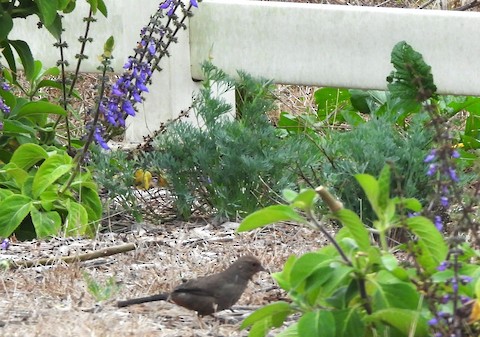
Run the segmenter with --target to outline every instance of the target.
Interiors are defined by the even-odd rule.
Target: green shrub
[[[194,118],[199,125],[183,120],[171,123],[163,134],[159,135],[154,142],[155,150],[145,156],[143,166],[156,171],[164,171],[175,195],[177,211],[184,217],[190,216],[192,209],[199,208],[205,211],[212,211],[219,216],[232,218],[237,215],[243,215],[273,202],[274,193],[287,186],[287,181],[294,181],[289,165],[296,156],[294,143],[277,137],[276,130],[269,121],[266,115],[273,107],[270,82],[263,80],[255,80],[245,73],[239,72],[239,80],[233,80],[221,71],[209,64],[205,64],[203,68],[205,73],[205,80],[199,94],[195,97]],[[237,116],[232,116],[230,112],[232,107],[217,95],[231,89],[234,85],[237,96]]]

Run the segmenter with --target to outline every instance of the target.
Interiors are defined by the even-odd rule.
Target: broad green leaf
[[[32,189],[33,195],[36,199],[52,184],[58,179],[64,175],[70,172],[73,166],[71,157],[65,154],[62,155],[58,154],[54,154],[42,163],[34,177]]]
[[[89,217],[89,221],[94,221],[100,219],[102,215],[102,206],[100,198],[97,191],[89,188],[82,188],[79,197],[82,204],[86,209]]]
[[[19,40],[9,40],[8,42],[16,51],[19,56],[22,63],[26,78],[30,81],[32,78],[34,70],[34,59],[32,55],[31,51],[28,45],[25,41]],[[48,1],[50,0],[45,0]]]
[[[312,189],[308,189],[301,192],[292,200],[291,205],[293,207],[301,209],[306,211],[312,209],[317,198],[317,193]]]
[[[15,164],[13,163],[9,163],[2,168],[4,169],[0,169],[0,172],[4,170],[7,175],[15,182],[18,187],[22,186],[29,175],[26,171],[20,168]]]
[[[388,84],[387,86],[392,96],[397,97],[404,101],[411,101],[415,103],[420,103],[430,98],[435,94],[437,89],[434,83],[433,77],[430,66],[424,62],[422,55],[414,50],[411,46],[404,41],[401,41],[394,46],[391,55],[391,62],[395,69],[387,78]]]
[[[0,41],[1,41],[5,40],[12,29],[13,27],[13,21],[9,13],[0,9]]]
[[[358,182],[361,186],[363,190],[366,195],[368,200],[378,217],[381,212],[379,205],[379,201],[380,189],[378,181],[372,176],[367,174],[356,174],[355,177]]]
[[[310,312],[304,314],[300,319],[298,323],[298,332],[300,336],[305,337],[336,337],[336,329],[334,315],[330,311],[322,310]]]
[[[58,4],[58,0],[35,0],[36,5],[37,4],[40,14],[41,21],[42,21],[45,26],[49,26],[52,25],[55,19],[57,12]]]
[[[300,337],[298,330],[298,322],[290,325],[287,328],[275,335],[277,337]],[[250,335],[248,336],[250,337]]]
[[[45,25],[45,27],[50,33],[53,37],[59,41],[61,37],[63,30],[62,19],[60,15],[58,14],[56,14],[53,23],[50,25]]]
[[[112,57],[112,55],[114,47],[114,37],[112,36],[110,36],[107,40],[104,45],[104,56],[108,57]]]
[[[58,212],[53,211],[47,212],[41,212],[34,207],[32,207],[31,214],[32,221],[35,228],[36,233],[39,238],[58,235],[61,228],[61,218]]]
[[[365,226],[356,213],[350,210],[346,209],[341,209],[334,214],[337,219],[341,221],[344,226],[348,228],[350,233],[357,244],[361,250],[366,252],[370,247],[370,241],[369,234]]]
[[[330,257],[321,254],[315,253],[307,253],[297,259],[291,270],[290,279],[291,287],[295,289],[302,282],[319,268],[323,266],[327,265],[332,261]],[[329,277],[329,275],[325,275]]]
[[[98,2],[98,10],[105,16],[103,17],[108,17],[108,13],[107,6],[105,4],[104,0],[97,0]]]
[[[369,316],[369,320],[381,322],[396,328],[403,334],[406,336],[423,337],[429,336],[429,331],[428,325],[426,319],[421,316],[420,313],[414,310],[403,309],[393,308],[388,308],[390,309],[385,309],[374,312],[373,314]],[[413,330],[415,326],[415,330]]]
[[[306,224],[308,222],[296,212],[292,207],[285,205],[274,205],[262,209],[251,214],[246,217],[241,223],[237,231],[240,232],[246,231],[265,226],[269,224],[275,223],[281,221],[293,221]]]
[[[65,232],[67,236],[76,236],[85,234],[87,230],[88,220],[88,216],[87,212],[84,207],[80,204],[71,200],[67,200],[66,204],[68,213],[66,222],[65,227]]]
[[[11,190],[3,188],[0,188],[0,201],[1,201],[8,197],[9,196],[14,194]]]
[[[30,212],[32,208],[32,202],[30,198],[23,195],[19,195],[15,194],[7,197],[0,202],[0,237],[9,237],[22,222],[25,218]]]
[[[12,163],[16,164],[20,169],[28,170],[34,165],[40,161],[48,158],[48,153],[40,146],[36,144],[28,143],[22,145],[16,149],[10,161]]]
[[[476,280],[475,285],[475,292],[476,298],[480,300],[480,278]]]
[[[335,319],[336,333],[336,337],[365,337],[365,325],[357,311],[359,309],[353,308],[348,309],[332,311]]]
[[[260,321],[267,319],[273,319],[271,323],[274,323],[278,325],[270,325],[277,327],[281,325],[286,317],[293,312],[289,303],[280,301],[265,306],[257,310],[251,314],[244,320],[240,326],[240,329],[244,329]]]
[[[373,283],[375,290],[372,295],[372,302],[373,310],[376,311],[388,308],[395,308],[415,310],[419,307],[419,300],[420,300],[418,292],[411,284],[398,282],[393,284],[387,283]]]
[[[63,116],[66,116],[67,112],[63,108],[58,105],[49,102],[43,101],[38,101],[34,102],[30,102],[24,105],[17,113],[18,117],[25,116],[29,116],[33,114],[55,114]]]
[[[295,255],[291,255],[287,260],[282,270],[282,271],[275,273],[272,274],[272,276],[277,282],[282,289],[289,291],[291,288],[290,275],[291,277],[291,271],[295,263],[298,259]]]
[[[349,105],[350,94],[348,90],[343,89],[331,88],[322,88],[315,91],[314,96],[315,102],[318,107],[317,115],[321,120],[325,120],[334,110],[338,109],[342,104],[342,106]],[[338,121],[341,118],[337,118]],[[340,115],[337,117],[341,117]]]
[[[285,189],[282,191],[282,195],[286,202],[291,203],[297,197],[298,193],[295,191],[289,189]]]
[[[7,61],[8,64],[11,71],[10,73],[9,71],[9,75],[11,75],[13,81],[16,81],[17,73],[17,68],[14,54],[8,40],[5,40],[1,41],[0,39],[0,50]]]
[[[51,211],[53,209],[54,205],[54,204],[59,198],[57,191],[59,189],[55,188],[50,188],[48,189],[42,193],[41,193],[39,198],[41,203],[42,208],[47,211]],[[53,187],[55,186],[50,186]]]
[[[392,200],[394,200],[396,204],[403,205],[405,208],[415,212],[419,212],[422,208],[422,206],[420,202],[417,199],[413,198],[400,198],[396,197]]]
[[[422,216],[417,216],[406,219],[406,226],[419,238],[419,245],[421,249],[419,254],[420,258],[419,261],[428,272],[433,272],[440,263],[445,260],[448,250],[448,248],[442,235],[436,228],[432,222],[429,219]]]

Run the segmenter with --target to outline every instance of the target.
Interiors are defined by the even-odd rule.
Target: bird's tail
[[[124,307],[136,304],[139,304],[149,302],[164,300],[166,300],[170,297],[168,293],[162,293],[156,295],[139,298],[131,299],[123,301],[118,301],[117,303],[117,307]]]

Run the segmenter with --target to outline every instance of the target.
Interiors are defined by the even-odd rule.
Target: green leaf
[[[365,337],[365,325],[358,313],[356,308],[350,308],[348,309],[332,311],[335,319],[336,333],[336,337]]]
[[[48,26],[52,25],[56,17],[57,13],[58,4],[58,0],[35,0],[36,5],[37,4],[40,14],[40,18],[44,25]]]
[[[368,174],[356,174],[355,177],[358,182],[361,186],[366,195],[369,202],[377,215],[378,218],[381,213],[381,210],[379,206],[379,201],[380,189],[378,181],[372,176]]]
[[[20,168],[15,164],[14,163],[10,163],[6,165],[0,170],[0,173],[3,169],[8,176],[8,177],[13,180],[18,187],[22,186],[29,175],[26,171]]]
[[[312,274],[319,268],[323,266],[328,265],[332,260],[330,257],[322,254],[314,253],[307,253],[297,259],[292,268],[290,275],[290,283],[292,288],[294,289],[308,277]]]
[[[437,89],[434,84],[433,77],[431,73],[431,67],[425,63],[421,54],[417,52],[409,45],[405,41],[401,41],[394,46],[391,55],[391,62],[395,69],[386,79],[389,83],[387,87],[393,97],[398,97],[406,101],[410,100],[417,103],[425,101],[434,95]]]
[[[369,250],[370,246],[370,239],[369,234],[365,226],[356,213],[350,210],[346,209],[341,209],[334,214],[337,219],[341,221],[344,226],[347,227],[358,246],[361,250],[365,252]]]
[[[298,332],[298,322],[297,322],[288,326],[288,327],[274,336],[278,337],[298,337],[300,336]],[[250,337],[250,335],[248,336]]]
[[[391,283],[382,284],[384,283],[373,283],[375,290],[373,293],[372,305],[374,311],[389,308],[395,308],[415,310],[419,307],[419,300],[420,300],[418,292],[410,283],[399,283],[389,284]]]
[[[378,202],[379,208],[384,211],[387,207],[387,205],[390,199],[390,180],[391,182],[390,166],[388,165],[384,165],[384,166],[378,177],[378,188],[379,186]]]
[[[24,41],[20,40],[9,40],[8,42],[16,51],[19,56],[24,69],[27,80],[31,81],[33,77],[34,69],[34,59],[28,44]],[[48,1],[50,0],[45,0]],[[10,66],[10,61],[9,64]]]
[[[58,42],[60,40],[63,30],[62,20],[60,15],[56,14],[54,22],[50,25],[47,26],[46,24],[45,28],[51,33]]]
[[[300,319],[298,323],[298,332],[300,336],[305,337],[316,337],[320,336],[325,337],[336,337],[336,329],[334,315],[330,311],[322,310],[313,312],[309,312],[303,315]]]
[[[85,187],[81,189],[79,197],[82,204],[86,208],[88,215],[89,221],[94,221],[100,219],[102,215],[102,206],[100,198],[97,191]]]
[[[11,17],[8,12],[6,12],[1,9],[0,10],[0,41],[6,40],[9,34],[13,27],[13,21]]]
[[[290,306],[290,304],[282,301],[279,301],[265,306],[257,310],[251,314],[244,320],[240,326],[242,330],[258,322],[263,321],[267,319],[271,319],[271,326],[278,327],[282,325],[284,320],[289,314],[293,312]]]
[[[18,117],[25,116],[30,116],[36,114],[54,114],[64,116],[66,116],[67,113],[63,108],[56,104],[51,103],[46,101],[38,101],[34,102],[30,102],[21,107],[17,113]]]
[[[112,36],[110,36],[107,40],[104,45],[104,53],[103,51],[104,56],[108,57],[112,57],[112,55],[114,47],[114,37]]]
[[[306,224],[308,222],[296,212],[292,207],[285,205],[273,205],[260,210],[253,213],[247,216],[241,223],[236,232],[241,232],[246,231],[265,226],[269,224],[275,223],[281,221],[293,221]]]
[[[299,194],[295,191],[289,189],[285,189],[282,191],[282,195],[285,200],[289,203],[292,203],[298,195]]]
[[[315,91],[314,96],[315,102],[318,107],[317,116],[322,120],[327,119],[332,112],[337,109],[340,111],[339,107],[349,105],[350,94],[348,90],[344,89],[330,88],[322,88]],[[336,119],[339,120],[341,116],[339,114]]]
[[[429,272],[434,272],[436,267],[443,261],[445,260],[448,250],[448,248],[443,237],[430,220],[422,216],[417,216],[406,219],[406,226],[420,239],[418,243],[421,250],[419,253],[419,261],[424,268]]]
[[[0,236],[5,238],[10,236],[22,222],[25,218],[30,212],[32,208],[32,202],[30,198],[23,195],[19,195],[15,194],[7,197],[0,202]]]
[[[22,145],[16,149],[10,161],[12,163],[16,164],[20,168],[24,170],[28,170],[34,165],[40,161],[48,158],[48,153],[40,146],[36,144],[28,143]]]
[[[65,232],[67,236],[76,236],[85,234],[87,230],[88,220],[88,215],[86,209],[80,204],[71,200],[67,200],[67,203],[66,203],[68,214],[65,226]]]
[[[31,214],[32,221],[35,228],[36,233],[39,238],[58,235],[61,228],[61,218],[58,212],[53,211],[47,212],[41,212],[34,207],[32,207]]]
[[[301,192],[292,200],[291,205],[291,206],[302,210],[307,211],[312,209],[317,198],[317,193],[312,189],[308,189]]]
[[[108,17],[108,13],[107,8],[105,4],[104,0],[97,0],[98,2],[98,10],[105,16],[103,17]]]
[[[14,120],[7,119],[3,121],[3,134],[6,135],[13,136],[21,134],[28,134],[32,136],[36,135],[36,130],[32,127],[29,126],[24,123],[20,122],[22,121]]]
[[[64,175],[70,172],[73,166],[71,157],[65,154],[62,155],[58,154],[54,154],[42,163],[34,177],[32,189],[33,195],[36,199],[52,184],[58,179]]]
[[[385,309],[374,312],[373,314],[369,316],[369,320],[381,322],[396,328],[405,336],[424,337],[429,336],[428,325],[425,318],[422,317],[419,312],[412,310],[393,308],[388,308],[390,309]],[[414,331],[412,330],[416,327]]]

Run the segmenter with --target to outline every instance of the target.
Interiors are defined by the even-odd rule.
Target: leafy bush
[[[323,186],[298,192],[285,190],[283,195],[288,204],[270,206],[247,216],[242,222],[238,230],[247,231],[279,221],[293,221],[318,230],[329,240],[330,244],[318,250],[299,257],[290,256],[282,271],[273,275],[280,287],[287,291],[291,301],[272,303],[258,310],[245,319],[241,328],[250,327],[249,336],[264,336],[273,328],[282,326],[287,316],[299,312],[300,318],[278,335],[285,336],[359,336],[425,337],[430,336],[477,336],[480,332],[478,328],[480,301],[480,268],[477,262],[480,255],[478,236],[472,236],[470,242],[466,242],[467,233],[478,231],[479,225],[474,213],[478,200],[478,192],[466,203],[458,185],[460,178],[454,166],[460,155],[452,145],[451,137],[432,97],[435,93],[424,88],[434,88],[432,75],[422,66],[417,69],[413,66],[412,72],[392,73],[391,82],[403,86],[399,98],[409,101],[426,100],[425,110],[428,114],[434,130],[433,137],[434,148],[427,153],[423,161],[428,169],[418,170],[430,178],[430,189],[434,192],[428,199],[424,210],[418,199],[404,197],[404,191],[392,187],[392,172],[389,165],[383,167],[376,178],[367,173],[355,174],[355,179],[362,189],[374,215],[370,227],[356,213],[346,208]],[[461,214],[453,225],[453,230],[445,237],[443,219],[428,206],[436,203],[446,208],[453,204],[460,205]],[[320,221],[315,213],[315,203],[320,198],[329,210],[324,220],[338,220],[343,226],[334,237],[326,230],[324,221]],[[395,53],[412,53],[414,49],[402,42],[395,47],[392,57],[395,67],[403,68],[399,60],[412,59]],[[398,228],[408,233],[410,240],[391,249],[387,239]],[[371,238],[373,233],[379,237],[377,245]],[[415,60],[423,62],[419,56],[415,54]]]
[[[294,180],[289,166],[296,154],[294,143],[276,137],[276,130],[269,121],[266,115],[273,107],[270,82],[263,80],[255,80],[245,73],[240,72],[238,80],[234,81],[221,71],[209,64],[205,64],[203,68],[205,73],[205,80],[199,94],[195,97],[194,117],[198,125],[188,121],[177,121],[170,124],[164,133],[159,135],[154,143],[156,149],[144,157],[145,167],[152,167],[152,171],[165,171],[168,181],[176,196],[176,208],[183,217],[189,217],[193,208],[200,206],[207,211],[213,211],[220,216],[232,217],[256,210],[263,205],[272,203],[273,192],[278,191],[287,186],[286,181]],[[233,117],[230,113],[231,107],[217,95],[231,89],[234,84],[237,96],[237,116]]]

